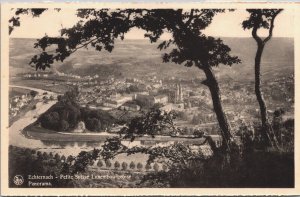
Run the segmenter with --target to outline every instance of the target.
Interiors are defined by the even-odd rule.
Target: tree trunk
[[[230,143],[232,140],[231,128],[226,116],[223,110],[220,93],[219,85],[214,74],[213,73],[211,68],[207,66],[208,67],[203,68],[204,73],[205,72],[207,80],[203,84],[207,85],[210,91],[213,103],[213,107],[217,117],[218,122],[220,127],[223,140],[223,145],[227,146],[228,150],[230,147]]]
[[[262,44],[258,44],[258,46],[255,58],[255,93],[259,104],[261,116],[261,121],[263,126],[268,124],[268,118],[266,106],[261,90],[261,77],[260,66],[261,58],[264,47],[264,45]]]
[[[258,46],[255,58],[255,92],[257,100],[259,104],[261,117],[262,129],[262,134],[266,141],[269,141],[270,145],[278,147],[278,145],[274,135],[272,131],[271,125],[270,125],[267,112],[267,108],[265,102],[261,89],[261,67],[260,62],[261,64],[261,59],[265,44],[257,41],[257,46]]]

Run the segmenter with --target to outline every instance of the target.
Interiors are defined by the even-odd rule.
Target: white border
[[[299,136],[297,132],[299,127],[298,119],[299,113],[299,105],[297,101],[300,100],[298,89],[300,80],[298,76],[300,71],[298,67],[300,60],[300,49],[300,33],[299,28],[300,20],[300,6],[296,3],[247,3],[237,2],[235,3],[188,3],[184,4],[180,3],[15,3],[11,4],[5,3],[1,5],[1,195],[18,195],[20,196],[27,195],[112,195],[172,195],[176,196],[183,195],[268,195],[295,195],[300,193],[299,176],[300,178],[299,167],[300,156],[299,151]],[[241,9],[250,8],[281,8],[294,10],[295,16],[294,24],[295,28],[295,116],[295,171],[295,188],[291,189],[279,189],[265,188],[261,189],[235,188],[189,189],[187,188],[175,189],[163,188],[165,189],[136,188],[132,189],[100,188],[72,188],[68,189],[52,188],[43,189],[37,188],[9,188],[8,185],[8,108],[8,88],[9,79],[8,77],[9,63],[8,20],[8,11],[13,7],[21,7],[39,8],[43,7],[54,8],[59,8],[64,6],[78,8],[149,8],[193,8],[197,7],[206,8],[237,8]]]

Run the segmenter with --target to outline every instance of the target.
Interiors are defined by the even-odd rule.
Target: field
[[[66,85],[52,85],[52,83],[53,81],[43,79],[39,80],[24,80],[20,78],[13,78],[15,79],[11,79],[11,84],[16,85],[30,87],[32,87],[48,91],[55,92],[55,93],[62,94],[68,90],[69,90],[69,87]]]
[[[64,62],[55,63],[50,70],[55,72],[57,71],[82,75],[93,75],[98,74],[102,79],[113,75],[117,77],[135,77],[156,75],[161,78],[172,77],[176,77],[184,79],[189,79],[194,77],[203,78],[203,73],[197,68],[193,67],[189,68],[171,63],[163,63],[161,57],[164,52],[157,49],[157,43],[151,44],[146,40],[127,40],[116,42],[115,48],[112,53],[104,52],[98,52],[93,49],[85,50],[80,50],[70,57]],[[223,38],[225,43],[231,47],[232,51],[231,55],[237,55],[243,63],[229,67],[221,66],[215,70],[220,81],[230,79],[237,82],[250,83],[254,80],[253,69],[256,46],[255,41],[251,38]],[[266,47],[262,59],[262,74],[265,80],[273,79],[275,77],[288,75],[294,72],[294,49],[293,39],[287,38],[273,38]],[[32,56],[39,52],[32,47],[36,39],[10,39],[10,76],[15,78],[18,74],[30,72],[36,72],[35,69],[28,65]]]
[[[9,97],[12,98],[17,96],[21,96],[27,94],[31,93],[30,92],[30,90],[26,89],[19,88],[13,87],[14,88],[10,87],[9,90]]]

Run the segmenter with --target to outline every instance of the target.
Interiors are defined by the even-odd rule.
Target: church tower
[[[179,85],[179,102],[182,102],[183,100],[182,87],[180,83]]]
[[[176,84],[175,100],[175,103],[181,103],[183,101],[183,97],[181,84]]]

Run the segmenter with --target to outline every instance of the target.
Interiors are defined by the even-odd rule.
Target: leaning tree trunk
[[[257,100],[259,104],[261,117],[262,128],[262,132],[263,138],[267,141],[269,141],[270,145],[277,148],[278,146],[277,141],[270,125],[268,117],[266,104],[261,90],[261,59],[265,44],[261,42],[258,42],[257,45],[258,46],[255,58],[255,92]]]
[[[220,127],[223,140],[223,145],[225,145],[227,149],[230,149],[230,144],[233,138],[231,132],[231,128],[223,109],[221,101],[220,90],[219,85],[213,72],[211,68],[207,66],[208,67],[203,68],[204,73],[206,74],[206,78],[207,78],[204,82],[205,85],[209,88],[211,95],[213,103],[213,107],[217,117],[218,122]]]

